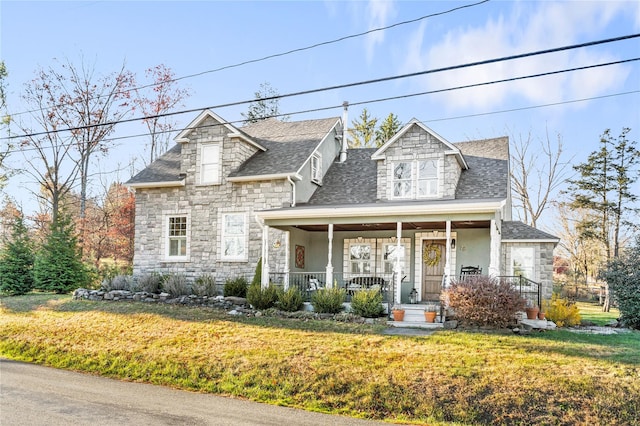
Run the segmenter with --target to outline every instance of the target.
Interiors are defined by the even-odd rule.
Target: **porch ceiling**
[[[360,232],[369,231],[396,231],[396,222],[383,222],[381,223],[364,223],[342,224],[334,224],[334,232],[345,231],[356,231]],[[438,222],[402,222],[402,230],[442,230],[446,229],[446,222],[440,221]],[[452,221],[451,226],[452,230],[459,229],[484,228],[489,228],[490,224],[490,220],[476,220],[474,221]],[[306,224],[304,225],[296,225],[295,228],[311,232],[328,232],[328,225],[324,224]]]

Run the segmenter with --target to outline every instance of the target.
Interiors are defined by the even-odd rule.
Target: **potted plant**
[[[531,303],[529,302],[525,310],[527,317],[527,319],[531,320],[535,320],[538,319],[539,308]]]
[[[541,320],[545,320],[545,315],[546,317],[545,311],[544,313],[541,309],[538,313],[538,319]]]
[[[403,321],[405,313],[405,310],[400,306],[402,305],[394,305],[392,309],[392,312],[394,321]]]
[[[434,304],[430,304],[425,307],[425,311],[424,313],[426,322],[431,323],[435,322],[435,319],[437,315],[437,306]]]

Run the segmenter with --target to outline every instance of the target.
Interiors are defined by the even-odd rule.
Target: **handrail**
[[[508,279],[514,286],[513,279],[517,279],[517,288],[521,296],[524,294],[536,294],[537,307],[541,307],[541,283],[532,280],[521,275],[515,276],[497,276],[497,278],[502,279]],[[535,287],[535,291],[523,291],[523,287]]]

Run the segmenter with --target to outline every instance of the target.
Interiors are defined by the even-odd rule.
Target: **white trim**
[[[205,109],[180,132],[174,139],[178,143],[186,143],[190,142],[188,135],[194,130],[207,118],[211,118],[217,121],[229,131],[232,135],[242,135],[242,133],[235,127],[209,109]],[[260,149],[266,152],[266,149],[254,141],[250,141],[247,137],[244,137],[245,140]]]
[[[246,135],[237,131],[226,134],[228,137],[234,139],[232,138],[237,138],[242,140],[262,151],[266,151],[266,148],[251,139]]]
[[[197,182],[196,186],[207,186],[220,185],[222,181],[222,161],[223,141],[221,137],[218,137],[211,141],[202,142],[198,148],[196,154],[197,158],[196,163]],[[218,153],[216,160],[217,170],[217,175],[210,180],[206,181],[203,180],[203,159],[204,157],[203,152],[206,148],[210,148],[212,147],[217,147]],[[214,163],[206,163],[210,165]]]
[[[561,239],[502,239],[501,242],[506,243],[555,243],[557,244],[560,240]]]
[[[291,179],[295,181],[302,181],[302,176],[297,173],[281,173],[279,174],[257,175],[245,176],[227,177],[226,180],[230,182],[245,182],[266,180],[270,180]]]
[[[334,206],[320,208],[265,210],[256,212],[258,216],[263,219],[305,219],[334,218],[338,217],[345,218],[360,218],[363,216],[375,217],[386,216],[402,216],[420,214],[426,214],[431,215],[435,214],[476,213],[493,213],[503,205],[504,201],[468,202],[470,203],[438,203],[403,205],[386,206],[382,205],[378,205],[362,207],[346,207],[342,208]]]
[[[132,183],[126,184],[123,186],[133,189],[151,188],[174,187],[185,187],[185,179],[183,179],[179,181],[150,182],[138,183]]]
[[[322,159],[322,154],[318,152],[315,152],[311,155],[310,160],[311,182],[321,185],[323,176]],[[314,162],[316,163],[314,166]]]
[[[183,211],[162,211],[162,234],[161,247],[163,259],[164,262],[186,262],[190,261],[191,237],[191,216],[189,212]],[[170,239],[169,232],[169,224],[170,218],[176,218],[180,217],[186,217],[185,244],[185,256],[170,256],[169,253],[170,248],[169,239]]]
[[[335,124],[331,128],[319,142],[315,147],[312,154],[318,151],[318,149],[326,140],[329,135],[333,133],[337,126],[342,123],[342,119],[337,117]],[[304,168],[310,160],[311,156],[308,156],[305,160],[300,167],[296,172],[296,175],[299,176],[301,175]],[[336,136],[340,134],[337,130],[335,133]],[[335,141],[335,135],[334,138]]]
[[[445,241],[445,245],[450,245],[450,239],[458,239],[456,230],[449,233],[449,240],[447,240],[447,232],[440,230],[430,230],[432,231],[417,232],[414,237],[415,239],[415,249],[414,253],[415,257],[414,282],[414,287],[418,292],[418,298],[421,302],[423,296],[422,293],[422,276],[423,256],[422,249],[424,240],[441,240]],[[455,249],[447,248],[445,246],[445,253],[451,253],[451,260],[445,259],[445,267],[444,274],[450,277],[455,276],[455,272],[457,260],[457,250],[458,244]],[[446,264],[449,260],[449,271],[446,270]]]

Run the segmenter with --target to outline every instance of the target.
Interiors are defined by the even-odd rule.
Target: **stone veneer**
[[[536,276],[534,280],[541,283],[541,300],[547,300],[551,298],[553,291],[553,255],[555,244],[551,242],[502,242],[501,253],[502,260],[501,275],[509,275],[509,266],[512,262],[511,255],[511,247],[533,247],[535,250],[535,274]]]
[[[254,211],[281,207],[291,201],[291,186],[285,179],[234,183],[225,180],[229,173],[257,152],[257,148],[241,139],[228,137],[229,130],[210,118],[189,134],[189,142],[182,144],[181,170],[186,176],[185,187],[142,189],[136,189],[136,198],[134,274],[180,272],[192,279],[204,273],[213,274],[218,283],[237,276],[253,277],[256,264],[261,255],[262,229],[255,219]],[[223,213],[244,213],[248,231],[247,259],[243,261],[221,261],[219,254],[221,247],[221,229],[219,225]],[[165,257],[166,216],[178,214],[188,216],[187,261],[167,261]],[[214,185],[198,185],[198,167],[200,144],[216,140],[222,144],[221,183]],[[284,250],[274,250],[270,243],[269,260],[273,270],[284,270],[285,256]],[[279,239],[284,242],[284,232],[270,229],[270,242]]]
[[[398,140],[387,148],[384,153],[386,159],[377,161],[377,198],[381,200],[393,199],[392,194],[392,186],[393,163],[401,161],[411,162],[419,160],[438,158],[439,182],[438,199],[454,199],[457,185],[461,172],[461,168],[454,156],[444,154],[449,148],[419,126],[415,125]]]

